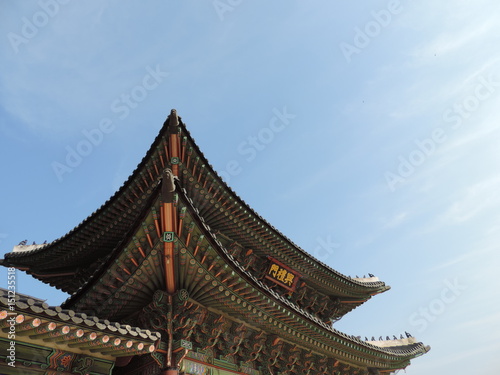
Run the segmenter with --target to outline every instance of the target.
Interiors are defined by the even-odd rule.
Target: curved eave
[[[270,288],[244,269],[224,247],[199,215],[196,219],[199,228],[214,248],[230,267],[225,273],[228,284],[233,284],[231,288],[223,287],[214,288],[209,291],[203,291],[199,285],[199,280],[203,279],[202,275],[196,281],[197,295],[204,295],[203,304],[211,305],[218,309],[234,314],[240,307],[232,298],[240,298],[233,290],[239,290],[242,284],[246,283],[261,294],[258,303],[254,300],[248,302],[248,310],[246,314],[252,317],[244,320],[258,324],[269,319],[262,320],[258,313],[260,311],[271,316],[274,321],[280,322],[278,326],[289,327],[284,329],[284,333],[294,331],[298,333],[288,335],[288,339],[300,344],[299,339],[307,338],[310,342],[315,344],[314,350],[323,349],[324,353],[345,353],[345,357],[339,359],[357,366],[367,365],[362,362],[369,351],[377,367],[396,369],[406,367],[410,360],[427,352],[428,348],[421,343],[417,343],[395,347],[382,347],[374,345],[345,334],[337,330],[304,310]],[[222,271],[214,269],[210,271],[203,265],[197,257],[186,249],[180,252],[195,262],[198,270],[203,269],[203,273],[209,274],[215,281],[216,275]],[[185,194],[183,198],[189,204],[193,204]],[[269,330],[271,326],[267,324],[265,328]],[[191,262],[188,260],[180,261],[184,263]],[[209,288],[211,283],[205,283]],[[239,278],[242,282],[235,282]]]
[[[229,199],[224,200],[236,206],[240,217],[245,211],[251,216],[251,220],[258,223],[253,230],[261,237],[268,236],[269,232],[273,234],[275,240],[281,243],[280,249],[273,255],[278,259],[286,263],[295,263],[303,272],[307,272],[311,276],[317,275],[317,278],[311,277],[309,280],[311,284],[324,292],[328,293],[328,288],[323,284],[321,280],[329,279],[331,282],[348,289],[357,290],[360,296],[366,296],[365,300],[372,296],[386,291],[391,288],[381,281],[369,282],[357,281],[333,269],[324,263],[318,260],[302,249],[263,218],[248,204],[233,191],[222,179],[213,168],[196,143],[182,122],[180,122],[181,132],[181,136],[187,137],[186,146],[190,144],[194,151],[190,158],[198,161],[194,165],[193,169],[198,171],[198,176],[188,176],[197,181],[210,175],[217,181],[217,185],[229,195]],[[190,197],[194,198],[195,192],[196,184],[188,184],[187,180],[183,182],[183,187],[187,189]],[[216,219],[209,219],[205,217],[205,221],[210,224]],[[226,213],[225,211],[219,218],[223,220]],[[190,169],[191,165],[188,165],[186,169]],[[186,160],[183,160],[183,164],[186,164]],[[283,254],[289,255],[284,258]],[[182,180],[182,173],[180,177]]]
[[[87,263],[79,264],[79,268],[72,267],[44,269],[39,270],[40,264],[24,269],[16,264],[11,266],[18,267],[34,277],[48,284],[56,287],[73,295],[78,290],[97,274],[103,271],[109,263],[113,261],[113,256],[123,247],[126,242],[130,240],[142,217],[158,194],[158,186],[157,181],[148,186],[148,189],[134,202],[135,210],[129,210],[130,218],[126,223],[117,228],[113,235],[116,239],[114,242],[108,241],[109,245],[93,245],[98,247],[98,252],[94,252],[94,258],[87,252],[88,248],[85,246],[78,247],[76,244],[74,251],[70,252],[76,258],[78,253],[83,257],[91,257],[91,266],[85,267]],[[122,217],[118,217],[113,220],[117,223],[121,222]],[[53,249],[54,252],[61,253],[62,249]],[[106,228],[106,231],[112,231]],[[43,256],[47,257],[47,253]]]
[[[7,253],[1,264],[6,267],[14,267],[24,271],[36,278],[68,293],[73,293],[81,286],[83,282],[72,282],[68,276],[74,276],[81,270],[83,279],[89,277],[95,270],[84,270],[101,258],[106,258],[115,249],[143,211],[163,169],[168,166],[166,159],[159,155],[158,148],[166,147],[166,134],[168,123],[168,118],[152,145],[137,167],[116,193],[99,208],[68,233],[50,243],[29,251]]]
[[[146,200],[163,169],[170,166],[168,151],[169,145],[168,136],[170,119],[176,115],[174,111],[167,119],[152,145],[138,166],[117,192],[97,210],[67,234],[51,243],[31,251],[7,253],[2,265],[18,268],[25,271],[41,281],[45,282],[72,294],[82,283],[76,279],[87,279],[90,275],[88,270],[100,258],[106,258],[119,243],[143,211]],[[180,119],[178,130],[183,138],[181,166],[185,165],[188,158],[188,146],[193,148],[199,172],[203,170],[204,175],[213,179],[219,188],[227,194],[230,202],[239,207],[240,213],[247,212],[252,221],[256,222],[255,235],[261,238],[272,235],[272,243],[276,245],[276,258],[288,264],[293,264],[303,272],[309,275],[308,280],[314,287],[327,294],[333,291],[324,280],[335,286],[336,292],[342,294],[343,289],[349,290],[360,297],[359,305],[375,294],[382,293],[390,288],[382,282],[363,282],[352,279],[334,270],[304,251],[260,216],[228,186],[224,182],[209,163]],[[192,195],[196,192],[189,186],[185,186]],[[261,250],[263,255],[269,249],[269,245]],[[72,282],[68,276],[73,276]],[[143,204],[136,204],[140,200]]]

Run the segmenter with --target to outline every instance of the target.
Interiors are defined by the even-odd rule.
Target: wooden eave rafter
[[[163,206],[161,194],[158,193],[152,202],[149,211],[144,214],[135,229],[115,252],[113,256],[95,272],[89,280],[62,305],[79,310],[94,310],[102,316],[119,320],[139,310],[150,301],[151,297],[156,290],[165,290],[166,280],[164,269],[166,261],[162,236],[161,210]],[[116,304],[116,300],[120,300],[120,304]]]

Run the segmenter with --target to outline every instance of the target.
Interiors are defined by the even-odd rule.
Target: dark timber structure
[[[24,358],[16,362],[17,368],[30,367],[33,373],[48,374],[237,374],[260,375],[268,374],[353,375],[388,374],[407,367],[412,359],[425,353],[430,349],[411,337],[367,341],[339,332],[332,324],[371,297],[390,289],[376,277],[352,278],[341,274],[306,253],[262,218],[227,186],[212,168],[177,115],[174,109],[141,163],[120,189],[100,208],[66,235],[48,244],[35,246],[16,246],[2,261],[3,266],[16,268],[72,295],[61,307],[49,307],[39,300],[19,296],[15,307],[19,322],[15,323],[18,346],[28,353],[39,353],[36,360]],[[8,298],[5,294],[0,300],[0,344],[7,345],[9,310]],[[0,372],[5,372],[6,364],[1,363]],[[5,358],[6,349],[0,353],[0,358]]]

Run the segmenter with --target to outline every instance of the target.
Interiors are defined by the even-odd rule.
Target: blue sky
[[[500,366],[498,281],[500,230],[499,124],[500,72],[498,2],[492,0],[464,1],[374,1],[353,5],[344,2],[252,1],[88,1],[48,0],[17,2],[4,0],[0,2],[0,140],[2,183],[0,187],[0,248],[4,254],[24,238],[38,243],[63,236],[105,202],[130,175],[149,147],[171,109],[175,107],[210,162],[234,190],[260,214],[300,246],[342,273],[354,276],[373,273],[393,288],[347,315],[335,327],[350,334],[379,338],[408,331],[433,349],[406,370],[407,375],[490,374]],[[46,298],[52,304],[60,304],[66,296],[18,272],[18,291]],[[0,270],[0,286],[7,286],[6,269]]]

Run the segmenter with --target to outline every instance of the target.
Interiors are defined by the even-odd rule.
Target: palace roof
[[[78,311],[87,311],[106,319],[141,323],[150,300],[163,299],[161,290],[178,296],[179,308],[189,314],[198,311],[192,321],[211,325],[208,315],[216,322],[229,320],[233,326],[239,322],[246,326],[248,337],[259,337],[263,332],[280,338],[270,341],[275,345],[290,345],[304,357],[316,356],[320,362],[327,358],[336,369],[342,367],[345,374],[369,374],[372,368],[388,372],[407,367],[412,359],[427,352],[430,348],[410,337],[398,340],[364,341],[336,330],[331,324],[373,296],[390,288],[376,277],[355,279],[342,274],[309,255],[261,217],[220,178],[203,155],[177,114],[173,110],[143,160],[122,187],[100,208],[69,233],[49,244],[28,249],[18,248],[4,257],[3,265],[21,269],[39,279],[72,294],[62,306]]]
[[[97,210],[67,234],[48,244],[40,245],[16,246],[13,252],[6,254],[2,264],[24,270],[38,279],[71,294],[84,284],[90,275],[117,247],[151,202],[153,191],[169,158],[168,123],[167,120],[146,155],[133,173],[115,194]],[[270,255],[283,262],[291,265],[306,278],[313,287],[328,294],[336,294],[350,303],[362,303],[374,295],[388,290],[389,286],[375,278],[358,279],[345,276],[307,253],[260,216],[227,185],[217,174],[204,156],[179,117],[177,129],[181,142],[182,154],[180,162],[182,172],[179,177],[182,186],[186,189],[207,222],[215,232],[228,236],[234,241],[262,256]]]

